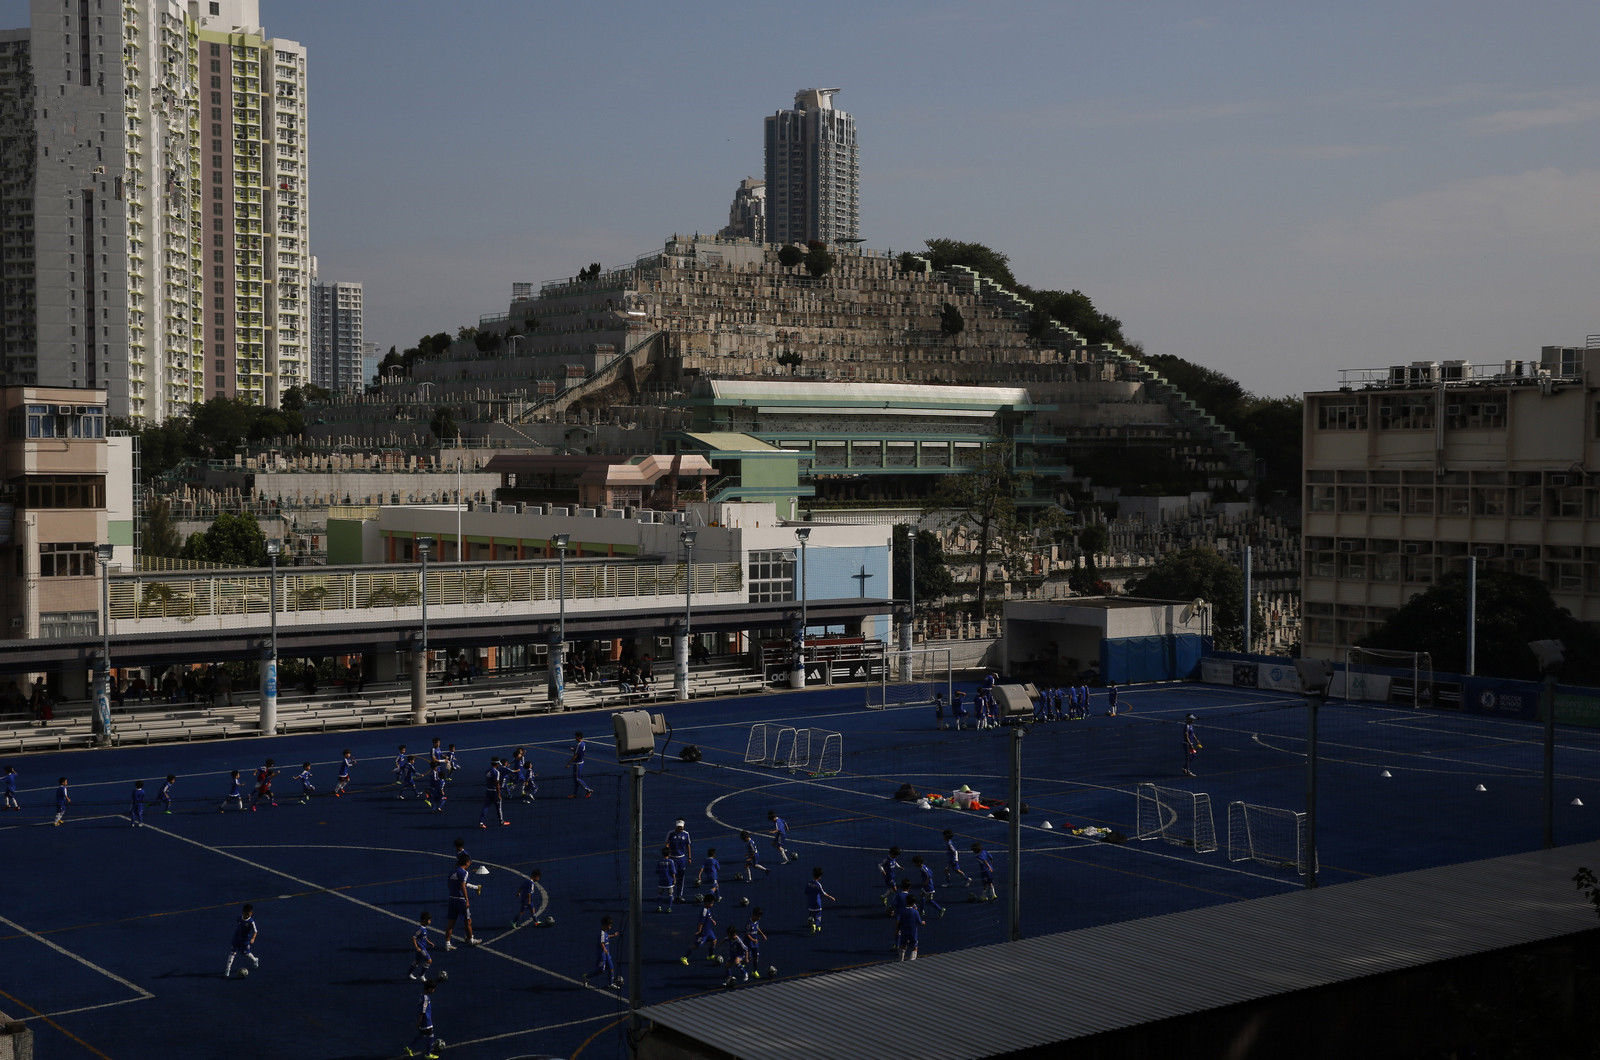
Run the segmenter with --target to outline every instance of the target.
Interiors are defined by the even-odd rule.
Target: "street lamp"
[[[95,676],[95,715],[93,728],[97,743],[108,741],[111,731],[109,689],[111,661],[109,649],[109,564],[113,554],[113,545],[100,543],[96,548],[97,559],[101,569],[102,591],[101,629],[102,635],[102,650]]]
[[[278,690],[277,670],[278,666],[277,622],[276,617],[278,600],[277,571],[278,559],[283,550],[283,540],[278,537],[267,540],[266,547],[270,565],[269,588],[270,643],[268,651],[261,663],[260,680],[261,684],[259,729],[262,735],[273,735],[276,729],[276,710]]]
[[[420,614],[421,626],[420,639],[413,643],[411,667],[413,721],[418,724],[426,724],[426,707],[429,645],[427,607],[428,597],[427,567],[429,554],[435,546],[435,539],[430,536],[420,536],[415,539],[415,547],[420,560]]]
[[[689,670],[689,643],[692,632],[693,551],[697,533],[694,529],[683,529],[680,534],[680,540],[685,550],[685,606],[683,636],[675,652],[675,694],[678,699],[687,700],[689,696],[688,678]]]
[[[1554,757],[1555,735],[1555,689],[1559,670],[1564,663],[1565,644],[1559,640],[1541,640],[1528,643],[1538,663],[1542,677],[1541,709],[1544,715],[1544,845],[1546,849],[1554,847]]]
[[[550,646],[548,670],[548,699],[554,706],[562,706],[564,693],[565,616],[565,555],[571,536],[566,533],[552,535],[551,542],[558,554],[558,624],[555,643]]]
[[[800,603],[800,623],[796,638],[795,663],[791,684],[795,688],[804,687],[805,679],[805,653],[808,622],[807,617],[807,597],[808,567],[806,560],[807,543],[811,531],[811,527],[799,527],[794,532],[800,546],[800,569],[799,573]]]
[[[1317,765],[1318,715],[1330,689],[1333,675],[1333,664],[1325,659],[1312,659],[1302,658],[1295,661],[1300,684],[1308,702],[1306,823],[1304,859],[1307,888],[1315,888],[1318,884],[1317,827]]]

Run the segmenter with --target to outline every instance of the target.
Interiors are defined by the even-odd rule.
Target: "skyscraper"
[[[761,242],[766,242],[766,195],[764,182],[746,177],[739,185],[729,210],[729,223],[717,233],[723,237],[749,239]]]
[[[856,239],[859,232],[859,169],[854,118],[833,106],[833,97],[839,89],[807,89],[796,93],[794,109],[779,111],[765,120],[766,241],[781,243]]]
[[[312,258],[311,380],[316,386],[335,392],[350,393],[359,392],[363,384],[363,358],[366,352],[363,319],[363,286],[358,282],[322,282],[317,274],[316,261]]]
[[[258,0],[33,0],[30,29],[0,33],[0,330],[0,370],[9,384],[105,388],[109,414],[155,423],[219,394],[275,407],[283,391],[309,380],[305,48],[293,42],[268,38],[259,26]]]

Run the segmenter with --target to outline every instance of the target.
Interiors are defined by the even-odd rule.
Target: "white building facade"
[[[313,261],[311,328],[311,383],[326,390],[345,393],[359,393],[364,382],[363,359],[368,353],[364,337],[362,284],[351,282],[322,282],[316,275]]]
[[[275,406],[283,390],[309,379],[305,49],[294,42],[269,39],[260,27],[256,0],[32,0],[30,29],[0,33],[0,123],[5,189],[0,207],[0,369],[10,384],[104,388],[110,416],[157,423],[215,395]]]

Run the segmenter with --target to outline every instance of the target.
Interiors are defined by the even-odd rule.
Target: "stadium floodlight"
[[[650,712],[643,710],[618,711],[612,715],[615,740],[615,749],[618,760],[624,762],[650,758],[655,752],[655,726]]]
[[[994,692],[996,703],[1002,720],[1010,720],[1014,721],[1032,718],[1034,711],[1033,701],[1024,686],[1015,684],[996,685]]]
[[[1324,659],[1311,659],[1301,658],[1295,662],[1302,690],[1308,695],[1325,696],[1331,686],[1333,674],[1333,667],[1331,661]]]
[[[1533,653],[1538,663],[1541,674],[1548,674],[1557,671],[1564,663],[1565,644],[1561,641],[1553,639],[1528,642],[1528,647]]]

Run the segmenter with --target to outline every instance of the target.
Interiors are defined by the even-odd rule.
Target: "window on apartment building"
[[[1336,576],[1336,561],[1335,540],[1330,537],[1309,536],[1305,540],[1305,558],[1306,572],[1308,576],[1322,578],[1332,578]]]
[[[75,576],[89,576],[97,573],[95,546],[93,542],[57,542],[40,544],[40,575],[46,577]]]
[[[1366,397],[1340,397],[1317,398],[1317,430],[1366,430],[1368,426],[1368,406]]]
[[[1424,583],[1431,584],[1434,579],[1434,547],[1431,541],[1400,541],[1401,580],[1408,583]]]
[[[103,476],[89,475],[34,475],[25,477],[23,494],[25,506],[30,510],[49,509],[99,509],[105,507],[105,485]]]
[[[1435,417],[1435,396],[1431,393],[1384,394],[1378,398],[1378,429],[1383,430],[1433,429]]]
[[[1475,429],[1479,430],[1502,429],[1506,427],[1507,411],[1507,398],[1504,393],[1480,395],[1447,392],[1445,398],[1445,422],[1448,429]]]

